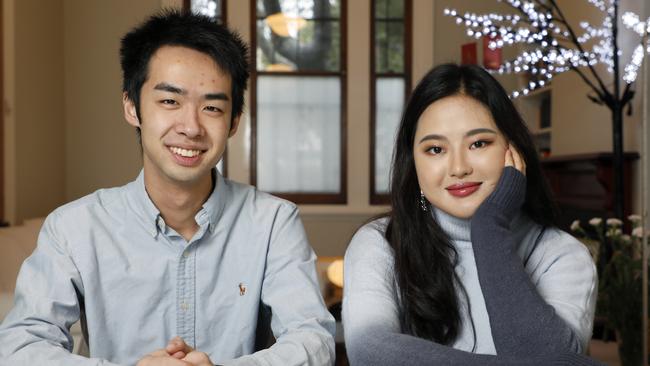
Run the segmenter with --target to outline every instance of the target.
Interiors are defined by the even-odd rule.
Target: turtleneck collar
[[[449,237],[453,241],[461,243],[466,242],[471,246],[471,240],[470,219],[462,219],[451,215],[433,206],[432,214],[442,229]]]
[[[463,247],[467,246],[471,247],[471,219],[462,219],[451,215],[437,208],[432,206],[432,214],[442,229],[455,244],[457,246]],[[520,212],[511,223],[511,228],[514,228],[514,236],[517,242],[522,239],[535,223],[531,220],[522,212]]]

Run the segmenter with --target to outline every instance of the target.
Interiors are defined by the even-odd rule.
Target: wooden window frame
[[[341,90],[340,117],[340,189],[339,193],[319,192],[268,192],[274,195],[288,200],[298,204],[347,204],[347,198],[347,0],[340,0],[339,30],[341,38],[339,45],[340,49],[339,72],[301,70],[293,72],[271,71],[258,71],[256,62],[257,42],[257,0],[250,0],[250,28],[251,40],[250,44],[251,54],[250,111],[251,133],[250,156],[250,177],[252,185],[257,186],[257,76],[290,76],[294,77],[315,76],[339,77]],[[313,18],[317,20],[326,18]]]
[[[226,146],[222,155],[221,161],[223,161],[221,175],[228,178],[228,146],[226,141]],[[221,6],[221,17],[220,17],[222,24],[227,25],[227,0],[223,0],[220,2]],[[191,0],[183,0],[182,11],[191,11]],[[229,142],[229,139],[225,140]]]
[[[376,167],[375,169],[376,158],[375,154],[376,144],[376,84],[378,79],[402,77],[404,79],[405,91],[404,107],[410,95],[412,78],[412,17],[413,7],[412,0],[404,0],[404,18],[388,18],[387,20],[404,21],[404,69],[402,73],[376,73],[376,66],[375,35],[375,6],[376,0],[371,0],[370,3],[370,48],[370,153],[369,155],[370,167],[369,188],[370,186],[369,199],[371,205],[383,205],[390,204],[390,193],[377,193],[377,189],[375,179]]]

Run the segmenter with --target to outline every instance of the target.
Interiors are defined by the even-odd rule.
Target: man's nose
[[[180,134],[184,135],[188,138],[194,138],[201,135],[203,131],[202,126],[201,126],[198,113],[196,109],[188,106],[180,116],[176,124],[176,132]]]

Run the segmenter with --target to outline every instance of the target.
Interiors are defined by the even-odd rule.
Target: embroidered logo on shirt
[[[247,288],[247,285],[243,283],[238,283],[239,291],[240,296],[244,296],[246,292]]]

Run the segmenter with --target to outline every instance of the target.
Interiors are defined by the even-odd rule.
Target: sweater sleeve
[[[490,321],[492,333],[498,355],[522,356],[539,355],[563,352],[581,353],[583,349],[581,340],[572,329],[541,296],[525,270],[522,261],[516,252],[516,245],[509,227],[515,215],[520,209],[524,201],[526,182],[525,176],[512,167],[506,167],[494,192],[484,201],[471,220],[471,236],[478,274]]]
[[[344,280],[343,321],[347,354],[352,365],[488,365],[601,365],[599,363],[579,354],[568,352],[531,357],[497,356],[476,354],[459,350],[423,339],[401,333],[398,302],[393,274],[393,257],[390,248],[375,224],[370,224],[356,232],[345,254]]]

